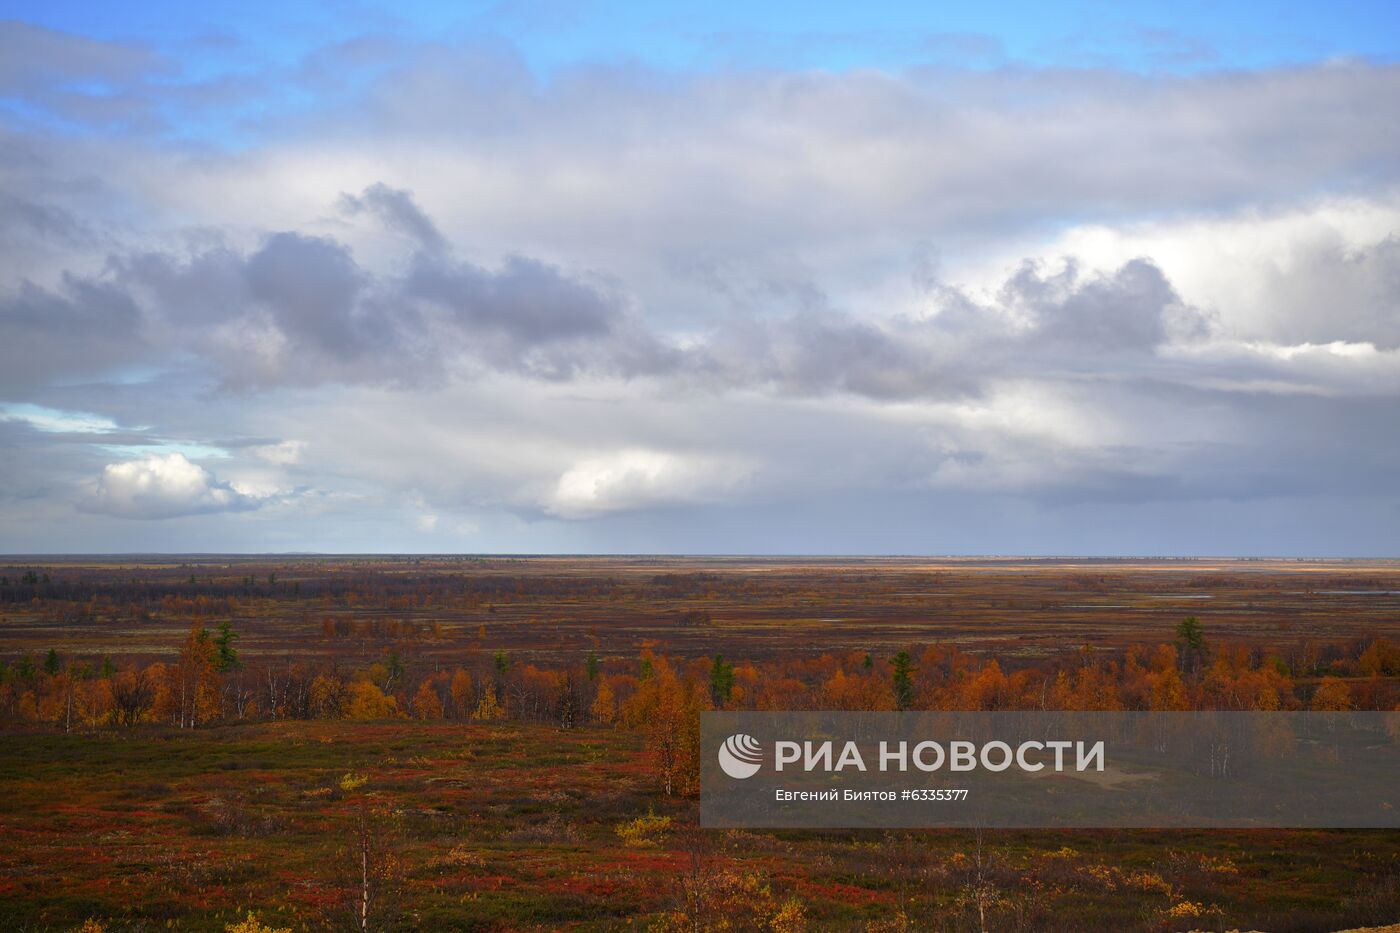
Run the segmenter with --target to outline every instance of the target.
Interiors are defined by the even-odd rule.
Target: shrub
[[[291,933],[291,928],[274,928],[259,921],[253,912],[249,911],[245,919],[225,926],[226,933]]]
[[[669,816],[657,816],[649,812],[648,814],[620,824],[616,827],[616,833],[627,847],[651,847],[658,844],[659,837],[669,829],[672,821]]]

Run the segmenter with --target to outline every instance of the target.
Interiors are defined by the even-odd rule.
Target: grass
[[[355,821],[366,813],[385,864],[375,903],[376,929],[644,929],[690,899],[720,912],[726,872],[759,880],[777,899],[796,898],[813,926],[854,930],[904,917],[912,929],[974,930],[978,897],[1001,929],[1211,929],[1323,930],[1400,918],[1400,832],[1002,832],[726,832],[697,830],[694,802],[663,798],[648,781],[638,738],[625,732],[526,725],[296,722],[229,726],[182,733],[156,729],[66,736],[34,731],[0,735],[0,901],[8,930],[66,930],[92,916],[117,929],[218,930],[253,908],[268,922],[305,930],[344,929],[354,894]],[[617,828],[646,819],[647,845],[630,844]],[[1174,919],[1169,912],[1194,904],[1208,914]],[[340,782],[350,772],[367,779],[348,792]]]

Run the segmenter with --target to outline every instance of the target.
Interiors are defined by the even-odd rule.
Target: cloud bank
[[[750,69],[665,74],[642,66],[580,65],[540,78],[504,43],[447,44],[373,36],[325,47],[294,64],[211,78],[149,48],[0,23],[0,93],[10,105],[0,115],[0,394],[5,410],[69,414],[0,418],[5,550],[245,549],[588,550],[1392,553],[1399,546],[1394,422],[1400,401],[1400,120],[1398,67],[1359,60],[1183,75],[1019,65],[838,71]]]

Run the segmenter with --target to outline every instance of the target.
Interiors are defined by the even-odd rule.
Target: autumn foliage
[[[564,729],[583,723],[627,728],[645,736],[648,761],[658,787],[666,795],[688,796],[698,791],[699,713],[705,709],[932,710],[1340,710],[1396,707],[1397,687],[1381,676],[1394,661],[1395,646],[1380,638],[1358,647],[1351,660],[1333,650],[1332,673],[1298,678],[1279,654],[1244,644],[1193,645],[1189,659],[1178,643],[1134,647],[1115,655],[1086,647],[1054,661],[1007,663],[1004,658],[966,653],[953,644],[916,647],[878,659],[868,652],[829,653],[758,662],[669,657],[645,648],[640,656],[549,667],[472,651],[460,666],[411,674],[396,655],[355,670],[292,664],[242,665],[195,619],[171,661],[95,671],[93,663],[49,657],[43,665],[11,664],[0,684],[0,713],[10,720],[54,723],[64,729],[129,728],[148,722],[185,730],[217,722],[255,719],[438,720],[551,722]]]

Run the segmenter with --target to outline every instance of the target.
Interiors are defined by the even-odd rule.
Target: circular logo
[[[762,745],[752,736],[740,733],[731,736],[719,747],[718,758],[721,768],[730,778],[745,779],[755,775],[762,765]]]

